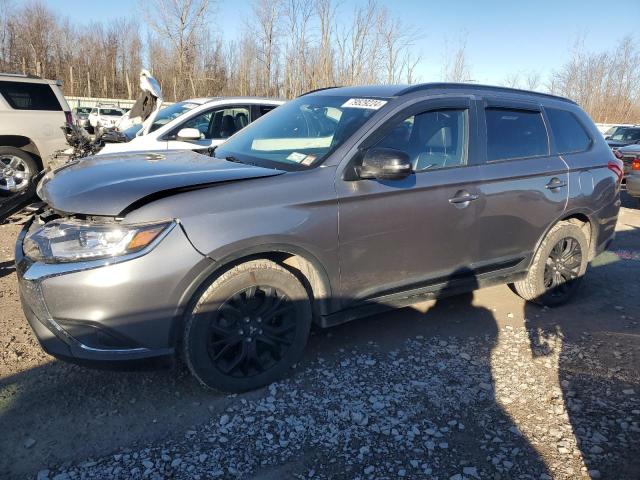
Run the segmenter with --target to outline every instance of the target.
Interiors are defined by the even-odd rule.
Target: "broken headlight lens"
[[[147,247],[163,232],[171,226],[171,222],[157,224],[135,225],[103,224],[73,220],[56,220],[44,225],[28,235],[25,239],[23,246],[23,250],[26,256],[34,260],[49,263],[70,262],[119,256],[137,252]]]

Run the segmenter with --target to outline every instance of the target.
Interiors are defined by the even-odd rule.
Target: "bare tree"
[[[333,85],[335,81],[334,76],[334,52],[333,37],[335,30],[335,23],[336,7],[331,0],[315,0],[315,11],[319,25],[319,38],[318,47],[315,56],[315,65],[313,68],[313,80],[312,88],[316,88]]]
[[[633,121],[640,118],[640,52],[632,37],[624,37],[611,51],[599,52],[587,52],[582,39],[575,41],[570,60],[558,70],[552,73],[548,86],[550,91],[574,99],[597,121],[606,122],[620,122]]]
[[[418,80],[415,75],[415,70],[421,61],[421,57],[419,56],[414,57],[412,52],[409,48],[405,51],[403,64],[404,66],[404,70],[406,73],[406,82],[409,84],[415,84]]]
[[[195,93],[194,77],[200,52],[199,47],[199,41],[204,35],[212,5],[211,0],[142,0],[143,13],[149,25],[163,45],[169,45],[171,63],[161,66],[173,75],[173,88],[175,98]]]
[[[518,73],[511,73],[506,76],[502,82],[503,85],[510,88],[520,88],[521,81],[520,74]]]
[[[260,89],[263,94],[270,95],[275,95],[277,91],[277,82],[275,73],[278,69],[277,60],[279,41],[279,27],[278,23],[281,6],[280,0],[254,0],[253,7],[253,11],[257,25],[256,40],[258,59],[261,68],[258,73],[261,85]],[[255,24],[251,25],[247,25],[247,29],[255,28]]]
[[[531,71],[526,73],[524,83],[525,88],[529,90],[535,91],[540,89],[542,84],[542,77],[539,71]]]
[[[462,32],[455,45],[452,50],[449,44],[445,39],[445,52],[442,64],[442,76],[444,81],[455,82],[467,82],[471,80],[471,68],[467,56],[467,40],[468,36],[466,32]]]
[[[314,5],[313,0],[285,0],[283,6],[283,15],[286,22],[284,31],[286,40],[284,77],[284,95],[288,97],[296,96],[309,89],[310,72],[309,63],[310,47],[309,43],[311,30],[310,25],[311,18],[314,12]]]

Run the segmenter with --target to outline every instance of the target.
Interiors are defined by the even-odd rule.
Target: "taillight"
[[[617,149],[616,149],[612,151],[617,159],[622,160],[623,156],[621,152]]]
[[[65,116],[66,122],[68,125],[72,125],[73,124],[73,120],[72,113],[69,111],[65,111]]]
[[[616,158],[614,161],[609,161],[608,164],[608,168],[617,176],[618,182],[619,183],[621,183],[624,175],[624,173],[623,169],[624,165],[622,161]]]
[[[640,157],[636,157],[636,158],[632,160],[632,164],[631,166],[632,170],[640,171]]]

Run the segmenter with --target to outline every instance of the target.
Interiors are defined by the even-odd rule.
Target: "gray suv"
[[[390,308],[497,283],[509,283],[522,298],[545,305],[558,305],[572,296],[590,261],[611,242],[618,214],[622,166],[587,115],[573,101],[544,94],[476,85],[428,84],[412,86],[373,86],[323,89],[290,101],[234,135],[208,156],[182,151],[107,155],[68,166],[42,179],[38,193],[46,205],[22,231],[15,251],[24,313],[47,353],[75,361],[112,362],[179,355],[202,385],[228,391],[242,391],[262,386],[285,375],[301,356],[313,323],[325,328]]]

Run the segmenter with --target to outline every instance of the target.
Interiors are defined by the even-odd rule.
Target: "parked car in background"
[[[188,100],[171,105],[160,110],[147,134],[143,135],[136,134],[141,130],[142,125],[135,125],[121,133],[128,141],[117,143],[107,143],[99,154],[156,150],[204,150],[217,145],[258,118],[284,103],[284,101],[252,97],[236,97],[232,98],[204,98]]]
[[[637,126],[633,124],[595,124],[605,137],[614,135],[619,128]]]
[[[421,85],[332,88],[300,96],[243,129],[218,147],[213,158],[188,151],[129,153],[90,157],[44,178],[38,193],[48,206],[20,233],[16,248],[17,269],[24,313],[45,350],[57,356],[78,361],[120,361],[180,354],[201,384],[221,390],[242,391],[257,388],[284,376],[302,355],[313,322],[325,328],[385,309],[498,283],[509,283],[526,300],[549,306],[563,304],[574,294],[592,259],[612,241],[619,209],[622,167],[586,113],[570,100],[545,94],[478,85],[428,84]],[[162,133],[171,136],[186,128],[209,132],[217,109],[204,117],[194,116]],[[221,106],[227,125],[245,107],[250,114],[268,103],[245,101]]]
[[[65,137],[60,127],[73,121],[71,111],[57,81],[30,76],[9,74],[0,74],[0,194],[5,194],[25,191],[36,174],[46,168],[51,157],[55,152],[66,147]]]
[[[615,156],[624,163],[624,169],[626,188],[628,194],[633,197],[640,200],[640,144],[634,144],[618,148],[614,152]]]
[[[174,103],[166,106],[160,109],[149,127],[149,133],[153,132],[180,116],[210,100],[207,98],[196,98]],[[127,128],[120,130],[108,130],[102,138],[108,143],[120,143],[132,141],[136,137],[142,134],[142,123],[137,123]],[[125,114],[122,118],[127,118],[129,114]]]
[[[91,111],[91,107],[77,107],[73,109],[73,119],[75,124],[86,129],[89,125],[88,117]]]
[[[606,135],[605,139],[611,148],[617,148],[636,143],[640,143],[640,126],[632,126],[628,127],[617,127],[611,135]]]
[[[94,131],[114,127],[119,119],[124,115],[124,112],[118,107],[110,105],[99,105],[96,107],[92,108],[88,116],[88,119],[91,131]]]

